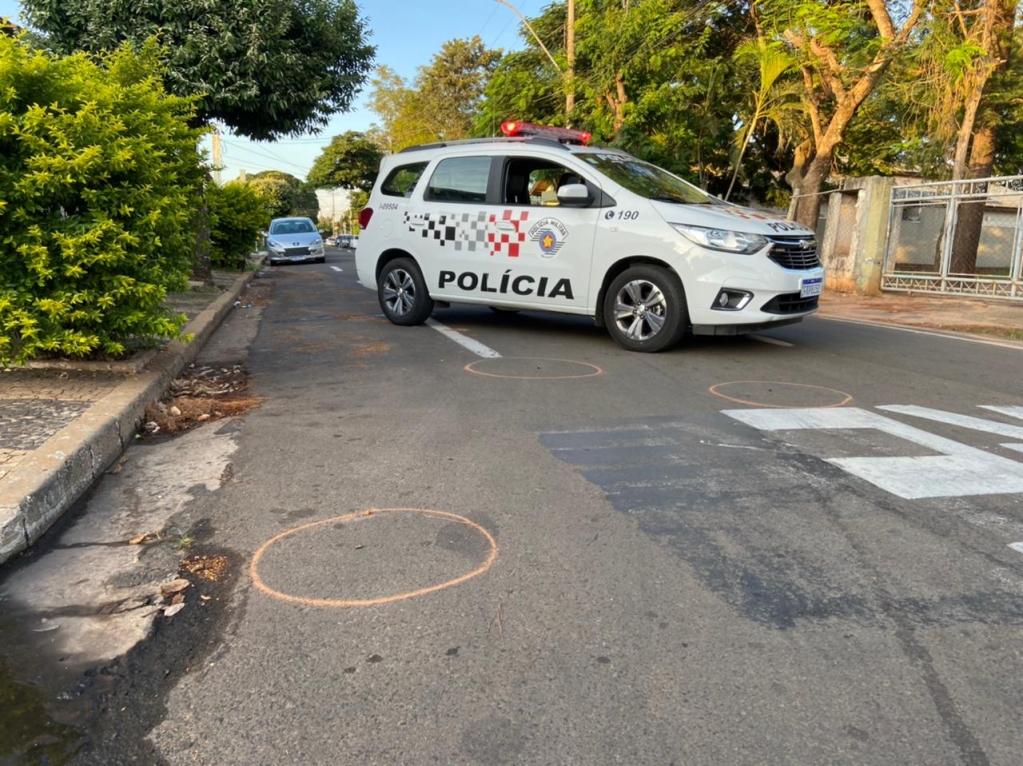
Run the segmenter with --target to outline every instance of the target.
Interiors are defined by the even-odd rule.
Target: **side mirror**
[[[586,206],[590,203],[591,199],[589,191],[584,184],[566,184],[558,189],[557,194],[558,201],[562,205],[580,207]]]

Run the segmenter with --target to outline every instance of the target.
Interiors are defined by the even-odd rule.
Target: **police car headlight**
[[[752,254],[764,248],[769,243],[765,237],[757,234],[735,231],[715,229],[679,224],[671,224],[675,229],[693,243],[709,249],[742,254]]]
[[[318,240],[320,241],[313,242],[310,247],[310,251],[320,251],[324,249],[324,244],[322,240]]]
[[[270,241],[268,244],[268,249],[275,252],[279,253],[283,253],[285,249],[283,245],[278,242],[274,241]]]

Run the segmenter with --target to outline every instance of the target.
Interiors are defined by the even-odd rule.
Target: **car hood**
[[[320,234],[313,232],[308,233],[286,234],[273,234],[268,237],[268,244],[276,244],[285,248],[298,247],[308,247],[321,241]]]
[[[699,204],[680,204],[651,200],[652,207],[668,222],[710,228],[717,228],[764,235],[816,236],[814,231],[802,225],[765,212],[734,205]]]

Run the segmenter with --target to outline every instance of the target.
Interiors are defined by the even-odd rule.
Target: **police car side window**
[[[581,178],[565,167],[544,159],[534,158],[511,158],[506,164],[503,189],[503,200],[505,204],[515,205],[558,206],[557,189],[568,182],[583,183]]]
[[[382,194],[390,196],[405,197],[410,196],[423,172],[427,168],[428,162],[420,162],[397,167],[392,170],[381,185],[380,190]]]
[[[442,160],[437,166],[431,178],[424,198],[431,201],[485,203],[492,159],[488,155],[478,157],[455,157]]]

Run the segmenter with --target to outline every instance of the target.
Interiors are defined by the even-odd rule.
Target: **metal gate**
[[[1006,177],[893,186],[891,201],[887,246],[881,286],[883,290],[943,293],[1023,300],[1023,176]]]

